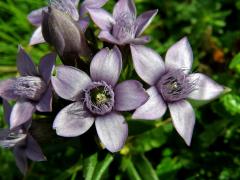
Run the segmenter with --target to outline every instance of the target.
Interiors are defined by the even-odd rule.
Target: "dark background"
[[[145,33],[152,36],[152,40],[148,45],[156,50],[164,57],[167,49],[175,42],[185,36],[188,37],[194,52],[194,64],[193,71],[205,73],[231,90],[212,102],[198,103],[192,101],[196,114],[196,124],[191,147],[187,147],[174,129],[167,113],[161,120],[149,122],[141,122],[131,121],[129,114],[125,114],[129,124],[129,137],[126,145],[120,153],[111,154],[96,145],[98,141],[94,127],[84,135],[78,138],[67,139],[56,137],[54,131],[50,130],[53,118],[47,118],[34,116],[35,120],[32,128],[34,135],[41,145],[49,161],[41,163],[30,163],[30,171],[24,179],[86,179],[90,180],[107,179],[125,180],[126,179],[139,180],[164,179],[162,180],[181,179],[193,180],[198,179],[228,180],[233,179],[240,179],[240,74],[240,0],[135,0],[139,15],[143,11],[154,9],[159,9],[159,13]],[[37,64],[41,56],[52,50],[49,46],[45,44],[33,47],[27,46],[34,28],[26,19],[28,13],[47,4],[45,0],[0,0],[0,78],[4,79],[17,75],[16,66],[16,56],[18,44],[22,44]],[[15,165],[14,158],[10,150],[0,149],[0,179],[23,179]],[[2,107],[0,104],[0,127],[4,126]],[[111,12],[114,1],[110,0],[105,7]],[[95,26],[91,25],[97,35],[99,31]]]

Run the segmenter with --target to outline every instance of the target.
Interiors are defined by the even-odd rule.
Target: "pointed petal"
[[[71,0],[75,5],[77,7],[79,3],[80,0]]]
[[[19,48],[17,58],[17,67],[20,74],[20,75],[25,76],[36,76],[38,74],[36,70],[36,68],[33,62],[26,52],[25,51],[20,45]]]
[[[94,22],[99,28],[103,30],[107,30],[109,31],[111,30],[113,25],[115,22],[115,21],[111,15],[106,11],[102,9],[95,9],[89,8],[88,11],[91,17]]]
[[[133,110],[137,108],[143,104],[147,101],[149,97],[145,90],[144,89],[141,83],[135,80],[127,80],[117,85],[114,90],[115,96],[115,104],[114,108],[118,111],[128,111]]]
[[[167,67],[177,69],[183,69],[185,73],[188,73],[191,69],[193,61],[193,53],[191,47],[187,38],[185,37],[173,45],[169,48],[166,54],[165,61]]]
[[[90,20],[89,17],[86,17],[79,19],[78,24],[80,28],[82,31],[83,32],[85,32],[89,25]]]
[[[4,114],[4,118],[7,124],[10,126],[10,117],[12,110],[12,108],[9,103],[5,100],[3,100],[3,104]]]
[[[102,49],[99,53],[96,54],[92,61],[90,66],[90,70],[91,76],[94,81],[104,81],[110,85],[113,86],[116,84],[120,75],[122,67],[122,58],[120,50],[115,46],[112,50],[110,50],[107,48]]]
[[[132,117],[133,119],[137,119],[152,120],[158,119],[160,118],[165,114],[167,107],[165,103],[160,94],[159,94],[157,89],[153,86],[147,90],[147,92],[149,96],[149,98],[146,103],[141,106],[138,108],[137,108]]]
[[[144,36],[140,37],[133,39],[128,42],[129,44],[142,45],[148,43],[150,41],[150,37],[148,36]]]
[[[151,49],[144,46],[138,45],[131,45],[131,49],[133,61],[134,66],[137,73],[142,79],[150,85],[154,85],[159,78],[161,74],[165,71],[165,66],[163,61],[161,57],[156,52]]]
[[[76,102],[69,105],[60,111],[56,117],[53,124],[53,127],[56,131],[57,135],[65,137],[75,137],[83,134],[91,127],[94,122],[94,117],[87,111],[86,111],[82,102]]]
[[[105,5],[108,0],[84,0],[82,4],[81,3],[80,12],[80,16],[84,16],[87,12],[87,8],[100,8]]]
[[[28,121],[32,118],[32,115],[35,111],[35,107],[31,102],[25,101],[17,101],[12,110],[12,112],[10,118],[10,129],[13,129],[23,124]]]
[[[196,100],[210,100],[215,98],[220,95],[224,91],[224,87],[218,84],[207,76],[203,74],[199,73],[193,73],[195,74],[191,74],[188,76],[191,80],[190,81],[195,83],[195,85],[194,89],[188,96],[188,98]]]
[[[13,78],[11,79],[0,81],[0,97],[4,98],[2,99],[11,100],[15,100],[19,97],[16,95],[15,96],[14,90],[14,86],[16,85],[14,85],[16,80],[17,79]]]
[[[21,147],[17,147],[13,149],[13,151],[15,158],[16,164],[19,169],[24,176],[26,174],[28,169],[28,165],[27,158],[25,153],[25,149]]]
[[[42,22],[42,12],[43,10],[47,10],[47,7],[44,7],[33,11],[28,15],[28,19],[30,23],[36,26],[40,26]]]
[[[71,17],[74,21],[78,21],[79,17],[78,9],[77,8],[75,2],[76,4],[76,2],[69,0],[71,1],[67,0],[59,0],[55,1],[50,1],[50,5],[51,7],[59,10],[65,13]]]
[[[50,84],[48,88],[41,98],[36,106],[36,109],[40,112],[52,112],[52,88]]]
[[[128,135],[128,126],[123,116],[117,113],[113,112],[110,113],[106,115],[97,117],[96,120],[95,124],[98,136],[103,144],[108,150],[112,152],[116,152],[120,150],[124,145]]]
[[[177,102],[169,104],[168,104],[174,127],[175,127],[178,133],[184,140],[189,147],[191,142],[194,127],[195,123],[195,116],[194,111],[190,103],[184,100]]]
[[[34,161],[38,161],[38,162],[42,161],[46,161],[46,158],[43,153],[40,146],[38,144],[33,138],[30,134],[29,134],[27,138],[26,152],[25,150],[26,155],[30,160]]]
[[[113,11],[113,15],[114,19],[116,19],[121,16],[122,16],[123,13],[131,14],[134,17],[136,17],[136,9],[135,4],[133,0],[119,0],[114,7]]]
[[[121,42],[116,39],[116,38],[111,35],[109,31],[101,31],[99,35],[98,34],[98,38],[102,40],[103,41],[118,45],[121,45]]]
[[[53,71],[56,59],[56,53],[50,53],[48,54],[41,59],[39,67],[39,72],[43,79],[46,83],[50,83],[49,82],[51,78],[52,71]]]
[[[23,143],[26,139],[27,135],[22,133],[18,133],[17,135],[14,131],[11,131],[7,129],[4,129],[0,131],[0,146],[4,148],[12,148],[18,146],[18,145]],[[9,134],[12,134],[13,132],[14,136]]]
[[[73,100],[73,101],[79,98],[80,92],[86,88],[89,84],[91,81],[90,77],[84,72],[76,68],[69,66],[58,66],[60,67],[56,68],[57,74],[57,76],[51,79],[53,87],[57,94],[61,97],[68,100]]]
[[[45,41],[42,34],[42,27],[41,26],[37,28],[34,32],[30,40],[29,45],[31,46],[42,43],[45,43]]]
[[[149,26],[153,19],[156,15],[158,11],[157,8],[156,10],[152,10],[145,12],[142,14],[137,18],[135,26],[136,26],[136,37],[137,37],[143,33],[145,29]]]

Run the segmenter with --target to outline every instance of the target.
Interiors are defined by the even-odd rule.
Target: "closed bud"
[[[79,57],[77,56],[86,56],[89,54],[89,50],[87,46],[86,40],[83,33],[80,28],[76,21],[70,16],[66,13],[59,10],[53,7],[49,7],[48,12],[44,11],[43,12],[42,31],[44,39],[50,44],[53,45],[58,53],[64,64],[71,65],[72,65],[74,61]]]

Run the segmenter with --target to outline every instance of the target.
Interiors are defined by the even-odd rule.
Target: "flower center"
[[[195,83],[190,81],[190,80],[185,73],[181,70],[175,70],[171,69],[173,70],[167,70],[165,74],[161,77],[157,84],[157,87],[162,96],[166,102],[173,102],[181,100],[187,98],[188,94],[194,90]]]
[[[92,113],[100,115],[103,115],[111,111],[113,107],[114,103],[114,93],[111,86],[107,85],[104,81],[100,82],[93,82],[85,91],[85,102],[87,107]]]
[[[25,76],[17,78],[17,79],[14,85],[14,94],[22,98],[28,99],[36,101],[40,99],[42,95],[45,91],[47,87],[46,84],[41,78],[33,76]]]
[[[120,15],[116,18],[116,23],[113,27],[112,33],[114,37],[121,41],[126,41],[135,38],[135,22],[136,18],[129,13],[124,13]]]

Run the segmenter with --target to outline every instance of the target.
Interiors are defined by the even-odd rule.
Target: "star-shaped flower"
[[[52,88],[50,82],[51,74],[53,70],[55,62],[56,57],[56,53],[51,53],[43,57],[40,62],[38,70],[31,59],[21,46],[19,48],[17,59],[17,67],[20,74],[20,77],[8,79],[9,80],[0,81],[0,96],[7,100],[15,100],[17,101],[13,108],[10,119],[10,127],[11,129],[15,128],[24,123],[31,118],[33,113],[37,110],[41,112],[48,112],[52,111]]]
[[[117,83],[122,67],[122,59],[121,54],[118,48],[116,46],[111,50],[106,48],[97,53],[91,62],[90,69],[91,78],[84,72],[73,67],[67,66],[61,66],[57,68],[57,76],[52,78],[52,84],[54,89],[59,96],[63,98],[74,102],[63,109],[59,112],[54,121],[53,127],[56,131],[58,135],[66,137],[73,137],[78,136],[86,132],[93,124],[95,121],[96,130],[101,141],[109,151],[114,152],[119,151],[125,143],[128,133],[128,127],[124,117],[120,112],[133,110],[145,103],[148,98],[147,94],[140,83],[135,80],[130,80],[124,81],[118,84]]]
[[[224,88],[205,75],[200,73],[189,74],[193,61],[193,57],[192,50],[187,38],[183,38],[169,49],[166,54],[165,60],[165,64],[160,56],[150,48],[138,45],[132,45],[131,48],[134,66],[137,73],[143,80],[151,86],[147,91],[150,97],[148,101],[134,112],[133,117],[135,119],[157,119],[162,117],[166,111],[168,106],[172,118],[173,124],[179,134],[185,141],[187,145],[190,145],[193,130],[195,122],[195,116],[193,108],[186,99],[203,100],[210,100],[217,97],[223,92]]]
[[[135,4],[133,0],[119,0],[114,7],[113,14],[112,16],[107,12],[105,10],[101,9],[88,8],[88,12],[95,23],[101,30],[101,31],[98,37],[102,40],[110,43],[119,45],[134,44],[146,44],[149,40],[149,36],[141,36],[144,31],[149,25],[157,13],[158,10],[154,10],[148,11],[144,13],[137,17]]]
[[[26,123],[12,130],[6,129],[0,130],[0,145],[4,148],[9,148],[13,149],[14,157],[15,155],[16,164],[21,172],[25,175],[28,169],[28,159],[32,160],[33,161],[46,161],[46,158],[43,153],[39,145],[38,144],[30,134],[29,129],[31,122],[32,121],[28,119]],[[5,120],[6,121],[9,126],[10,124],[10,118],[12,110],[11,106],[5,101],[3,101]]]

